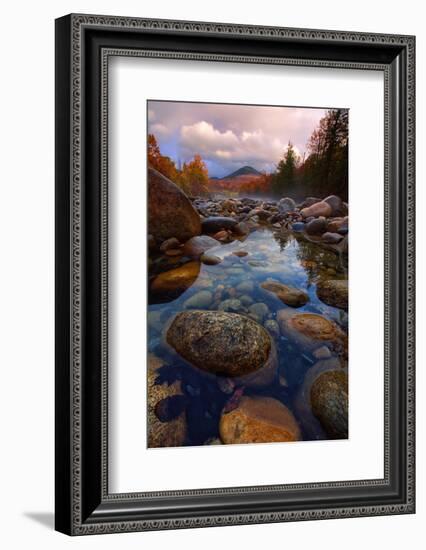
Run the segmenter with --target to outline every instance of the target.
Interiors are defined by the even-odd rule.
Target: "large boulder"
[[[343,370],[330,370],[319,375],[313,383],[311,389],[310,394],[312,410],[313,414],[317,417],[328,436],[333,439],[344,439],[348,438],[348,378],[347,373]]]
[[[301,438],[301,433],[297,422],[290,410],[279,401],[270,397],[253,397],[243,396],[235,409],[223,413],[220,420],[219,429],[220,437],[223,443],[228,444],[261,443],[297,441]]]
[[[321,202],[314,203],[312,206],[301,209],[301,214],[303,218],[314,217],[324,216],[325,217],[330,217],[333,211],[332,206],[328,203],[324,201],[319,201]]]
[[[260,285],[261,288],[274,295],[284,303],[292,307],[300,307],[304,305],[308,302],[309,298],[307,294],[303,291],[299,289],[274,281],[266,281]]]
[[[199,215],[192,205],[188,198],[174,183],[157,171],[148,167],[148,232],[158,241],[162,241],[174,237],[183,243],[190,238],[201,233],[201,223]]]
[[[239,377],[252,374],[265,366],[271,354],[272,342],[269,334],[263,327],[250,318],[242,315],[220,311],[203,311],[193,310],[177,314],[168,329],[166,337],[168,344],[181,356],[193,366],[213,374],[231,377]]]
[[[348,280],[329,280],[327,281],[318,282],[316,291],[319,299],[328,305],[348,311]]]
[[[186,415],[184,410],[168,421],[164,421],[164,419],[159,413],[163,405],[178,399],[184,399],[180,381],[176,381],[171,384],[157,384],[158,370],[163,366],[163,362],[156,356],[149,354],[148,359],[148,371],[147,375],[148,381],[148,447],[174,447],[183,445],[186,437],[187,431]]]

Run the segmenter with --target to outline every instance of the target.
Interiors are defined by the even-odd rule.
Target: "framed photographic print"
[[[56,529],[70,535],[414,513],[414,239],[415,39],[411,36],[371,34],[72,14],[56,20]]]

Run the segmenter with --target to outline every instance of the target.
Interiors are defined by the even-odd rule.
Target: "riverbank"
[[[288,441],[347,437],[348,291],[347,277],[349,214],[347,205],[336,196],[321,199],[309,198],[298,204],[288,197],[278,201],[253,198],[202,197],[186,198],[172,188],[167,200],[157,201],[156,210],[150,209],[149,276],[148,341],[150,373],[148,394],[150,446],[168,446]],[[153,213],[158,217],[151,223]]]

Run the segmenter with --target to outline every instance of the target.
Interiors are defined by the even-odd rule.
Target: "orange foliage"
[[[271,175],[265,173],[260,175],[241,175],[233,178],[216,180],[209,180],[209,190],[215,192],[222,192],[226,191],[249,195],[260,194],[267,194],[270,192],[271,180]]]
[[[175,165],[173,161],[168,157],[161,154],[160,150],[155,137],[153,134],[148,134],[148,164],[152,167],[157,170],[165,176],[175,182],[177,175],[177,170]]]
[[[186,193],[192,195],[200,195],[208,192],[208,169],[200,155],[196,154],[193,160],[188,163],[184,163],[182,170],[178,170],[173,160],[166,156],[162,155],[156,139],[153,134],[148,134],[148,164],[153,168],[157,170],[176,184]]]

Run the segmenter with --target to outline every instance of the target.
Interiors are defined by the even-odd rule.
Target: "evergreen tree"
[[[272,190],[275,195],[280,197],[294,194],[296,190],[296,178],[298,159],[292,143],[289,142],[282,159],[278,163],[277,168],[272,181]]]
[[[312,193],[318,195],[337,194],[343,199],[347,200],[348,184],[348,109],[334,109],[329,111],[320,121],[319,127],[313,133],[308,143],[309,156],[304,165],[303,180]]]

